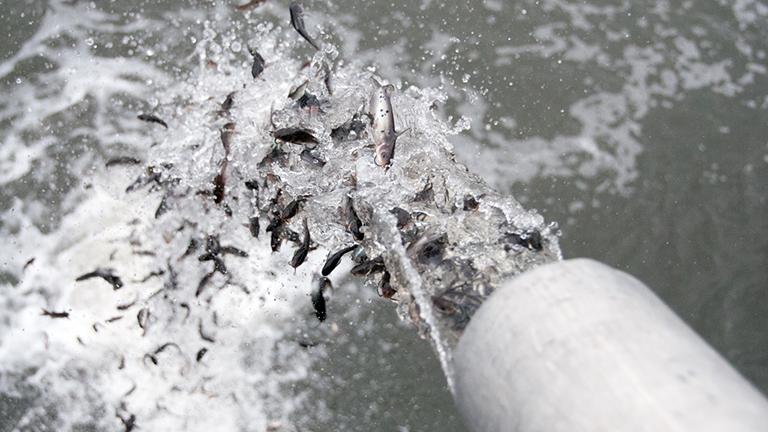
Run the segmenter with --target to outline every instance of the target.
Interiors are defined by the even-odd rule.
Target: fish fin
[[[379,87],[383,87],[382,83],[377,79],[373,76],[370,77],[370,78],[374,84],[378,86]]]
[[[410,131],[411,131],[411,127],[409,127],[401,131],[397,132],[396,133],[396,137],[399,137],[404,134]]]

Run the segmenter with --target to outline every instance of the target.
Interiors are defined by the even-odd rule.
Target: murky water
[[[308,28],[322,40],[337,43],[342,58],[353,59],[401,87],[437,88],[448,97],[437,113],[451,125],[463,116],[471,120],[470,130],[450,138],[461,161],[498,188],[561,224],[564,256],[591,256],[623,269],[645,281],[761,390],[768,391],[768,59],[768,5],[757,1],[576,2],[562,1],[408,2],[396,7],[386,2],[336,1],[331,4],[306,1]],[[249,73],[248,43],[260,41],[261,23],[287,22],[287,3],[270,1],[248,13],[236,11],[229,2],[2,2],[0,15],[0,157],[0,233],[7,246],[0,251],[0,420],[0,430],[61,430],[45,420],[69,411],[83,417],[68,424],[77,431],[95,424],[117,429],[120,421],[97,400],[106,383],[79,385],[76,364],[40,363],[33,354],[77,326],[40,319],[39,308],[65,306],[84,252],[93,253],[99,242],[88,237],[99,225],[155,210],[156,202],[137,197],[124,204],[108,200],[121,191],[102,189],[111,182],[125,186],[137,172],[104,170],[104,161],[115,155],[146,155],[158,137],[134,115],[167,103],[168,94],[186,87],[197,103],[236,80],[237,69],[210,70],[201,56],[201,49],[214,59],[242,59],[242,73]],[[187,399],[189,406],[173,406],[173,398],[162,399],[169,418],[196,407],[201,414],[188,429],[216,425],[224,430],[263,430],[270,424],[290,430],[462,430],[433,352],[370,290],[345,281],[330,302],[337,309],[335,343],[306,352],[282,345],[269,360],[248,362],[247,372],[202,388],[199,400]],[[251,316],[241,310],[229,318],[261,336],[238,352],[255,352],[284,337],[272,322],[236,321]],[[236,395],[254,404],[251,414],[228,409],[232,405],[210,397],[240,378],[252,384]],[[296,62],[309,57],[310,50],[287,28],[269,49],[278,50],[289,44]],[[59,396],[86,397],[58,407],[39,393],[53,385]],[[82,358],[109,368],[120,359],[97,359],[84,347]],[[130,382],[113,384],[117,396],[131,389]],[[213,415],[200,407],[208,405],[228,408]],[[237,310],[235,293],[221,310]],[[199,80],[200,74],[221,75],[221,80]],[[134,278],[149,273],[139,265]],[[179,110],[183,107],[163,105],[158,109]],[[221,338],[243,336],[222,331]],[[136,371],[135,379],[153,380]],[[132,233],[107,233],[114,238]]]

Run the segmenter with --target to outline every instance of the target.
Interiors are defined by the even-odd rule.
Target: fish
[[[288,160],[288,157],[286,153],[276,141],[275,144],[272,148],[270,152],[256,165],[260,168],[266,167],[276,163],[281,166],[285,166]]]
[[[174,347],[179,351],[181,351],[181,348],[175,343],[171,342],[167,342],[162,345],[155,350],[154,353],[155,355],[159,354],[169,347]]]
[[[354,275],[359,276],[365,276],[386,270],[385,264],[382,256],[380,256],[371,260],[367,260],[353,267],[350,272]]]
[[[390,213],[396,217],[397,221],[397,228],[401,229],[408,225],[411,220],[411,216],[409,212],[399,207],[395,207],[390,210]]]
[[[41,315],[50,317],[50,318],[54,319],[69,318],[69,313],[67,312],[62,312],[50,311],[43,308],[42,311]]]
[[[108,323],[110,323],[118,321],[122,319],[124,317],[121,315],[119,316],[115,316],[110,318],[105,321]]]
[[[242,250],[232,246],[223,246],[220,248],[221,254],[223,254],[234,255],[240,257],[246,258],[249,256],[248,253]]]
[[[479,203],[477,199],[473,196],[469,194],[464,195],[463,206],[463,210],[466,211],[473,211],[478,209],[479,205]]]
[[[149,353],[145,354],[145,358],[149,357],[150,360],[156,365],[158,364],[158,360],[157,356],[168,348],[173,346],[179,353],[183,353],[181,349],[176,343],[170,342],[166,342],[157,348],[153,353]]]
[[[186,313],[184,320],[185,320],[189,317],[191,313],[191,309],[189,305],[186,303],[181,303],[180,306],[181,308],[185,309]]]
[[[320,48],[316,41],[310,36],[306,30],[304,20],[304,10],[302,5],[298,2],[293,1],[289,7],[291,24],[296,31],[311,45],[317,50],[320,50]]]
[[[218,256],[214,256],[210,259],[213,261],[214,265],[213,272],[218,272],[224,275],[228,275],[228,271],[224,262],[223,259]]]
[[[355,211],[353,200],[350,195],[346,195],[343,204],[343,211],[345,222],[345,227],[348,232],[352,234],[355,240],[360,241],[364,239],[364,235],[361,231],[362,223]]]
[[[132,432],[136,425],[135,420],[136,422],[136,417],[134,414],[130,414],[128,417],[124,417],[118,414],[117,416],[123,425],[125,429],[125,432]],[[155,360],[155,364],[157,364],[156,359]]]
[[[304,149],[300,154],[301,160],[309,164],[314,167],[319,168],[323,167],[326,163],[326,161],[312,153],[311,149]]]
[[[189,243],[185,251],[177,260],[180,260],[192,254],[197,249],[199,241],[195,238],[191,238]]]
[[[260,221],[258,216],[253,216],[249,218],[249,222],[248,225],[250,233],[252,237],[257,238],[259,237],[260,229]]]
[[[205,247],[205,251],[213,255],[217,255],[221,253],[221,247],[218,236],[214,235],[208,235],[206,238]]]
[[[154,183],[155,186],[160,186],[162,183],[162,171],[153,166],[148,166],[146,171],[139,176],[126,188],[125,192],[127,193],[135,191],[149,184]]]
[[[76,278],[75,282],[78,282],[97,277],[101,278],[111,284],[114,290],[117,290],[123,287],[123,283],[121,279],[113,273],[113,269],[103,268],[98,268],[91,272],[82,275]]]
[[[232,107],[234,103],[234,97],[236,93],[235,91],[229,93],[225,99],[221,104],[219,115],[224,116],[228,116]]]
[[[302,264],[303,264],[307,257],[310,247],[311,240],[310,233],[308,227],[307,219],[303,218],[304,236],[302,243],[295,253],[290,263],[292,267],[296,268]]]
[[[269,204],[270,208],[275,208],[273,207],[277,206],[280,201],[281,200],[283,191],[279,188],[278,188],[273,198],[271,198]],[[278,179],[275,181],[280,181],[279,177],[274,176]]]
[[[169,289],[174,290],[178,289],[178,275],[174,268],[170,265],[170,260],[167,261],[168,275],[169,275],[167,279],[164,283],[164,289]]]
[[[214,202],[219,205],[224,199],[226,186],[228,162],[230,151],[231,140],[235,127],[235,123],[229,122],[223,126],[220,132],[221,141],[224,148],[224,157],[221,162],[220,171],[214,179],[214,189],[213,193],[214,197]]]
[[[226,275],[228,271],[224,262],[220,255],[234,255],[240,257],[248,257],[248,253],[233,246],[221,246],[217,237],[215,236],[208,236],[206,240],[206,244],[205,248],[206,252],[198,257],[199,262],[212,261],[214,264],[214,268],[212,272],[204,277],[198,288],[198,295],[211,276],[216,272]]]
[[[275,139],[296,144],[313,145],[319,144],[319,140],[316,138],[311,130],[294,127],[286,127],[274,131],[272,134]]]
[[[24,271],[35,262],[36,258],[34,257],[33,257],[26,261],[26,262],[24,265],[22,270]]]
[[[135,157],[129,156],[118,156],[109,159],[105,164],[105,167],[110,167],[120,165],[135,165],[143,163],[141,160]]]
[[[413,202],[434,202],[434,190],[432,182],[428,179],[423,189],[416,194],[413,199]]]
[[[129,303],[117,305],[116,308],[117,310],[122,311],[126,310],[130,308],[134,305],[136,304],[137,300],[135,299]],[[150,277],[148,276],[145,280]]]
[[[506,234],[506,239],[514,244],[524,247],[532,251],[539,251],[543,250],[542,237],[538,230],[532,230],[519,233],[510,233]]]
[[[250,203],[253,210],[252,216],[258,219],[260,206],[260,197],[259,190],[260,188],[258,182],[255,180],[249,180],[244,183],[246,187],[250,192]],[[255,235],[258,237],[258,234]]]
[[[410,129],[407,129],[401,132],[396,132],[395,127],[394,115],[391,102],[391,96],[395,89],[392,84],[382,85],[376,78],[372,77],[371,78],[377,87],[372,94],[369,103],[369,114],[373,120],[372,125],[372,136],[375,148],[375,155],[374,160],[377,165],[383,167],[389,167],[394,156],[396,141],[398,137]]]
[[[451,300],[447,298],[439,296],[432,296],[431,299],[433,304],[440,313],[448,315],[454,315],[457,311],[456,304]]]
[[[324,63],[323,66],[323,71],[324,75],[323,80],[327,91],[329,95],[333,95],[332,80],[332,72],[331,67],[327,64],[329,63]]]
[[[200,362],[209,349],[205,348],[202,348],[197,352],[196,357],[196,361],[199,362]]]
[[[250,180],[245,181],[244,186],[245,184],[246,188],[252,191],[256,194],[258,193],[260,188],[259,185],[258,181],[254,179]]]
[[[130,389],[122,395],[125,397],[129,396],[134,393],[137,388],[137,385],[134,383]]]
[[[202,292],[210,280],[213,275],[215,274],[216,270],[210,272],[203,276],[203,277],[200,281],[196,290],[195,297],[199,297]]]
[[[141,114],[136,117],[140,120],[151,123],[155,123],[161,125],[167,129],[168,128],[168,124],[166,122],[155,115],[151,114]]]
[[[382,297],[387,299],[391,299],[398,291],[391,286],[391,274],[385,270],[379,283],[378,290],[378,294]]]
[[[201,338],[203,340],[210,343],[215,343],[215,338],[206,334],[203,328],[203,322],[201,318],[199,321],[198,327],[198,331]]]
[[[149,322],[150,313],[149,309],[145,307],[140,310],[137,314],[137,321],[139,326],[143,331],[144,334],[146,334],[148,322]]]
[[[282,211],[280,217],[284,222],[289,220],[297,214],[300,209],[302,203],[307,200],[307,196],[300,196],[295,199],[288,204]]]
[[[146,353],[143,358],[144,363],[147,358],[155,365],[159,365],[158,360],[156,356],[152,354],[148,353]]]
[[[336,252],[331,254],[327,259],[323,267],[321,272],[323,276],[327,276],[337,267],[340,262],[342,257],[346,254],[350,252],[358,247],[357,245],[353,245],[344,248]]]
[[[324,295],[326,288],[331,288],[331,283],[329,279],[325,277],[321,277],[315,282],[315,286],[311,294],[311,300],[315,313],[316,318],[322,323],[327,318],[326,303]]]
[[[165,193],[162,197],[160,203],[159,203],[154,215],[155,219],[159,218],[161,216],[167,212],[170,208],[170,206],[168,203],[169,193]]]
[[[265,67],[265,61],[263,57],[253,48],[249,48],[249,51],[253,58],[253,64],[251,70],[252,77],[255,79],[262,73]]]
[[[282,241],[282,225],[278,224],[275,228],[271,230],[271,236],[270,243],[272,252],[277,252],[280,248]]]

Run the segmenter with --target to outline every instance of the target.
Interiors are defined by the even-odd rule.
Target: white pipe
[[[456,401],[470,429],[476,432],[657,432],[664,431],[699,432],[768,432],[768,401],[636,278],[594,261],[577,259],[540,266],[508,282],[490,297],[474,316],[461,339],[455,352]]]

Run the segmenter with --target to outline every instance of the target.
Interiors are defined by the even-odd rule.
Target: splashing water
[[[2,66],[2,76],[39,76],[59,85],[46,99],[31,82],[19,82],[13,93],[24,105],[2,105],[2,122],[14,125],[4,133],[3,182],[14,199],[3,217],[3,230],[19,243],[3,258],[17,270],[5,273],[6,287],[1,306],[7,318],[0,323],[0,390],[30,406],[15,423],[21,429],[50,425],[58,430],[136,425],[147,430],[298,430],[297,413],[316,403],[308,400],[313,357],[306,348],[331,342],[335,328],[317,324],[309,297],[327,254],[356,241],[346,227],[345,199],[361,220],[363,237],[353,259],[363,264],[381,256],[388,280],[377,269],[364,276],[367,284],[392,291],[399,313],[433,341],[450,384],[450,351],[475,309],[503,278],[560,256],[556,226],[546,226],[542,217],[499,195],[455,162],[446,137],[469,128],[466,118],[449,125],[434,110],[447,99],[443,91],[410,87],[398,90],[393,101],[397,123],[412,130],[399,138],[393,166],[388,171],[374,165],[368,133],[352,120],[364,118],[364,104],[372,90],[370,75],[359,61],[342,59],[330,44],[304,66],[284,28],[265,22],[243,30],[236,20],[203,21],[200,34],[179,24],[198,15],[172,20],[170,41],[198,65],[181,81],[170,79],[171,57],[155,63],[108,54],[119,51],[156,59],[156,49],[146,49],[136,22],[122,22],[92,7],[53,3],[35,36]],[[279,251],[274,253],[265,226],[295,198],[306,197],[297,215],[280,226]],[[315,147],[275,141],[272,130],[287,127],[305,128],[318,142]],[[304,218],[311,234],[312,248],[296,271],[289,266],[296,251],[291,242],[301,243]],[[305,80],[320,105],[306,109],[285,96]],[[106,267],[124,283],[119,289],[98,278],[75,282],[79,276]],[[267,61],[262,75],[252,78],[245,46],[257,50]],[[168,124],[144,123],[125,113],[150,112]],[[34,209],[54,188],[65,199]],[[345,284],[348,262],[332,274],[333,285]],[[331,94],[322,78],[326,65],[333,66]],[[68,312],[68,317],[55,319],[41,314],[41,309]],[[72,173],[87,175],[80,189]],[[255,239],[252,219],[263,221]],[[163,20],[146,18],[145,26],[160,25]],[[162,90],[150,96],[147,85]]]
[[[310,47],[288,27],[286,5],[271,1],[238,13],[224,2],[97,4],[67,1],[10,4],[0,12],[0,20],[10,35],[0,59],[0,237],[7,243],[0,256],[0,430],[124,429],[118,415],[144,429],[359,430],[362,423],[369,430],[454,430],[445,410],[423,414],[441,425],[414,426],[407,416],[429,411],[431,396],[441,391],[442,377],[428,374],[435,366],[408,328],[371,318],[394,315],[373,289],[397,289],[398,313],[434,339],[448,367],[452,341],[495,281],[528,259],[544,261],[558,255],[553,229],[444,160],[454,143],[458,159],[502,191],[515,187],[517,197],[562,213],[573,248],[645,276],[709,340],[764,389],[766,383],[759,320],[764,241],[766,144],[760,126],[765,116],[765,6],[753,0],[709,4],[660,2],[607,5],[546,1],[451,3],[426,1],[391,6],[391,2],[306,4],[309,33],[337,45],[303,68]],[[373,167],[364,128],[333,135],[368,99],[373,74],[400,87],[393,98],[398,129],[413,128],[399,139],[393,168],[385,174]],[[327,320],[318,325],[311,301],[315,276],[329,252],[353,243],[338,210],[348,192],[364,225],[362,247],[368,258],[381,257],[390,273],[389,288],[381,272],[369,276],[364,290],[348,275],[363,253],[346,256],[332,275]],[[280,253],[269,253],[270,203],[279,187],[285,190],[277,209],[304,193],[312,196],[288,223]],[[321,142],[313,150],[287,143],[273,149],[270,110],[276,126],[308,126]],[[285,94],[307,78],[325,113],[299,111]],[[221,204],[214,203],[214,181],[224,162],[221,129],[235,122],[226,169],[228,177]],[[295,274],[289,263],[302,239],[302,218],[307,217],[313,248]],[[125,284],[117,292],[104,280],[73,281],[98,267],[111,267]],[[129,194],[124,191],[149,165],[162,181]],[[268,63],[261,78],[252,80],[250,48],[257,48]],[[333,96],[324,91],[323,64],[336,66]],[[154,113],[169,123],[170,129],[136,120],[138,113]],[[236,90],[229,116],[220,115],[222,101]],[[41,316],[41,308],[70,314],[68,320]],[[259,203],[243,181],[260,181]],[[205,256],[218,238],[221,262]],[[256,214],[262,222],[258,241],[250,234]],[[535,230],[541,231],[543,251],[535,252]],[[180,260],[194,237],[199,247]],[[508,22],[507,32],[485,32]]]

